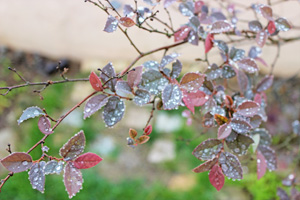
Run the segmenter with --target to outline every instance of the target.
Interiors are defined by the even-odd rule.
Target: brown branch
[[[8,67],[8,69],[12,71],[18,75],[20,79],[24,81],[25,83],[29,83],[28,82],[24,77],[19,74],[15,68]]]
[[[277,46],[277,52],[273,61],[273,62],[271,66],[270,75],[272,75],[276,64],[278,59],[280,56],[280,44],[278,41]]]

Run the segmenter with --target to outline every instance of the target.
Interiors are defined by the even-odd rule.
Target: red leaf
[[[174,33],[174,41],[176,42],[181,41],[187,38],[191,29],[192,28],[186,25],[181,27]]]
[[[260,108],[259,104],[253,101],[249,101],[251,100],[244,102],[238,106],[237,113],[246,117],[251,117],[258,113],[258,112]]]
[[[256,41],[257,44],[261,47],[263,47],[265,44],[268,37],[268,35],[266,31],[264,30],[260,30],[262,31],[257,32],[255,41]]]
[[[90,83],[94,90],[99,91],[103,91],[103,89],[101,81],[99,77],[93,72],[92,71],[89,77],[89,79]]]
[[[82,187],[83,180],[81,171],[79,169],[75,168],[74,164],[71,162],[67,162],[64,169],[64,184],[69,196],[69,198],[71,198],[77,194],[75,193],[78,193]]]
[[[267,163],[265,159],[265,158],[260,151],[257,151],[257,178],[258,180],[263,177],[266,171],[267,167]]]
[[[83,132],[84,131],[81,131],[74,136],[65,144],[64,145],[60,150],[60,154],[64,159],[66,161],[72,160],[77,157],[84,151],[85,141],[85,136]]]
[[[224,175],[220,166],[218,165],[220,164],[215,164],[212,168],[209,174],[209,179],[211,184],[219,191],[220,191],[224,184],[225,179],[224,176]]]
[[[182,78],[180,82],[181,88],[182,89],[183,89],[190,92],[197,92],[201,87],[204,81],[205,77],[205,75],[203,74],[192,72],[188,73],[186,73]]]
[[[96,154],[88,152],[88,153],[83,154],[76,158],[74,162],[73,162],[75,167],[78,169],[87,169],[93,167],[103,160],[103,159]]]
[[[205,41],[205,53],[208,53],[213,46],[213,42],[214,36],[213,34],[209,33],[206,38]]]
[[[223,139],[229,136],[232,130],[231,126],[229,125],[231,124],[223,124],[223,125],[219,127],[218,132],[218,139]]]
[[[188,109],[193,113],[195,112],[194,106],[200,106],[204,105],[207,100],[205,97],[206,97],[206,94],[203,92],[198,90],[197,92],[192,92],[190,93],[185,90],[183,90],[183,101]]]
[[[140,83],[142,78],[142,74],[143,66],[138,66],[138,68],[137,66],[133,72],[133,70],[128,73],[127,78],[128,85],[131,87],[135,87],[136,86]]]
[[[274,21],[269,21],[268,26],[267,27],[268,31],[271,35],[276,32],[276,28],[275,23]]]
[[[32,165],[32,158],[29,154],[21,152],[17,152],[9,155],[1,160],[2,165],[8,170],[12,172],[16,173],[20,172],[25,171],[31,167]]]
[[[258,71],[258,67],[256,63],[253,59],[249,58],[245,58],[241,60],[237,63],[240,69],[242,69],[247,72],[250,73],[254,73]]]
[[[152,125],[148,125],[144,130],[144,132],[146,135],[150,135],[152,132]]]
[[[131,27],[135,25],[135,23],[131,18],[127,17],[121,17],[119,21],[121,25],[125,26],[126,27]]]
[[[200,173],[203,172],[208,171],[217,163],[218,159],[217,157],[216,157],[212,159],[207,161],[208,162],[203,163],[192,170],[196,173]]]
[[[260,7],[261,14],[267,19],[270,20],[272,20],[273,15],[272,8],[270,6],[264,5]]]
[[[204,2],[202,1],[196,1],[194,4],[194,13],[197,14],[201,12],[201,9],[204,4]]]
[[[51,124],[50,120],[46,117],[45,116],[41,116],[39,119],[38,124],[39,130],[43,133],[47,135],[52,134],[53,132],[51,128]]]

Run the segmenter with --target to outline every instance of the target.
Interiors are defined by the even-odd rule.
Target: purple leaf
[[[175,79],[176,77],[177,79],[180,74],[182,70],[182,63],[178,60],[177,60],[173,63],[172,64],[172,70],[170,76],[170,77]]]
[[[116,85],[115,88],[117,94],[122,97],[132,97],[133,95],[132,90],[127,81],[119,80]]]
[[[203,172],[208,171],[217,163],[218,159],[218,157],[217,159],[216,157],[212,159],[205,162],[193,169],[193,172],[198,173],[199,173]]]
[[[151,95],[147,90],[139,89],[137,89],[135,93],[135,95],[133,99],[133,100],[137,105],[141,106],[146,104],[150,101]]]
[[[33,106],[35,107],[29,107],[24,110],[21,116],[18,121],[18,125],[19,125],[24,121],[30,118],[34,118],[41,115],[45,115],[45,114],[39,107]]]
[[[61,161],[57,162],[56,160],[52,160],[48,162],[47,162],[44,168],[45,175],[52,174],[56,173],[57,174],[59,175],[61,172],[63,168],[63,164],[65,164]]]
[[[259,104],[253,101],[247,100],[249,101],[246,101],[239,105],[237,109],[237,113],[246,117],[250,117],[254,116],[258,112],[260,108]]]
[[[111,127],[120,121],[123,117],[125,110],[125,104],[119,97],[113,96],[109,98],[109,99],[103,110],[103,119],[105,123],[108,127]]]
[[[151,70],[145,71],[142,75],[142,81],[139,86],[140,89],[148,90],[151,95],[155,95],[159,93],[168,83],[168,80],[158,71],[150,69]]]
[[[268,146],[272,145],[271,144],[271,136],[268,131],[264,128],[257,128],[252,131],[251,132],[252,135],[254,135],[258,134],[260,137],[259,145]]]
[[[213,22],[219,21],[223,21],[226,20],[226,17],[223,13],[219,12],[215,12],[211,14],[210,17]]]
[[[66,142],[60,150],[60,156],[62,156],[66,162],[74,159],[80,155],[84,150],[85,144],[85,136],[83,131],[80,131],[71,138],[69,139],[67,143]]]
[[[244,134],[248,132],[252,127],[249,123],[241,118],[237,117],[238,118],[233,118],[230,123],[233,130],[237,132],[237,133]]]
[[[18,173],[24,171],[25,171],[31,167],[32,165],[32,158],[29,154],[21,152],[16,152],[7,156],[1,160],[2,165],[8,170],[14,173]]]
[[[158,62],[156,61],[148,61],[143,64],[143,66],[147,69],[151,69],[159,71],[157,70],[159,70],[159,66],[160,66]]]
[[[93,114],[99,110],[104,106],[105,106],[108,101],[108,97],[106,95],[102,94],[95,96],[89,99],[86,104],[84,110],[84,119],[91,116]]]
[[[174,60],[180,55],[176,53],[172,53],[172,54],[164,56],[161,61],[160,65],[160,69],[162,69],[168,64],[174,61]]]
[[[234,47],[233,46],[230,50],[229,55],[230,58],[235,62],[239,60],[243,59],[245,52],[243,49],[238,49]]]
[[[272,9],[271,7],[266,5],[262,5],[261,7],[260,5],[260,9],[259,7],[261,13],[263,16],[264,17],[268,20],[273,20],[273,14]]]
[[[143,66],[139,66],[135,68],[134,67],[134,72],[133,70],[128,73],[127,78],[128,85],[133,88],[134,87],[135,87],[141,82],[142,76]]]
[[[252,127],[253,128],[258,128],[260,125],[262,121],[262,120],[261,116],[257,114],[258,115],[254,115],[254,116],[250,118],[250,124]]]
[[[112,63],[108,63],[105,67],[104,66],[100,75],[100,77],[103,83],[104,86],[104,84],[107,85],[110,89],[111,91],[115,92],[115,87],[117,80],[115,77],[116,77],[116,74],[113,66]]]
[[[176,84],[168,84],[164,89],[162,92],[162,98],[163,106],[165,110],[169,110],[177,108],[180,103],[182,99],[182,93],[179,86]]]
[[[196,16],[194,16],[190,18],[189,21],[189,26],[193,28],[195,32],[196,31],[197,31],[200,25],[200,22],[198,17]],[[198,36],[197,34],[197,37],[199,40]]]
[[[260,151],[257,151],[257,178],[258,180],[263,177],[265,173],[267,168],[267,164],[265,158]]]
[[[203,116],[202,123],[203,127],[209,128],[213,126],[214,124],[214,116],[209,112],[208,112]]]
[[[134,15],[134,10],[132,6],[127,4],[125,6],[124,4],[123,12],[124,16],[130,17]]]
[[[277,161],[275,151],[268,146],[260,145],[259,144],[258,149],[261,152],[265,159],[267,163],[267,168],[271,171],[276,170],[277,166]]]
[[[248,87],[248,78],[246,74],[245,75],[244,71],[240,70],[238,70],[237,77],[239,87],[241,92],[244,93],[247,91]]]
[[[284,18],[281,18],[281,17],[275,20],[275,22],[276,28],[280,31],[287,31],[291,29],[292,27],[288,21]]]
[[[222,77],[226,79],[228,79],[232,78],[236,76],[236,73],[234,69],[229,65],[224,65],[222,69]]]
[[[198,46],[199,41],[199,37],[197,32],[193,30],[192,29],[189,33],[188,40],[188,42],[192,44],[193,45]]]
[[[261,92],[266,90],[271,87],[271,86],[273,82],[273,75],[268,75],[264,77],[257,86],[256,90],[257,92]]]
[[[68,162],[65,166],[64,171],[64,184],[69,196],[69,198],[71,198],[77,194],[75,193],[78,193],[82,187],[83,180],[81,171],[79,169],[75,168],[74,164],[72,162]]]
[[[164,0],[164,8],[166,8],[170,6],[172,4],[178,0]]]
[[[249,51],[248,56],[251,58],[255,59],[260,56],[262,52],[261,48],[254,46],[253,45]]]
[[[207,80],[209,81],[217,79],[221,77],[222,75],[222,69],[217,66],[216,64],[213,64],[209,66],[208,67],[205,73],[206,73]]]
[[[237,157],[234,155],[230,153],[226,152],[221,152],[219,159],[219,163],[225,176],[226,176],[229,178],[235,179],[239,180],[243,178],[243,171],[240,163]]]
[[[174,41],[177,42],[181,41],[187,38],[191,29],[192,28],[186,25],[181,27],[174,33]]]
[[[249,147],[252,143],[254,143],[253,139],[246,135],[238,134],[237,133],[237,137],[232,141],[226,141],[226,143],[229,149],[234,153],[239,155],[243,155],[246,154]]]
[[[265,44],[268,37],[268,33],[264,30],[260,30],[262,31],[257,32],[255,41],[256,41],[257,44],[262,48]]]
[[[116,31],[116,30],[118,26],[118,20],[114,17],[110,15],[109,15],[107,20],[106,23],[104,30],[106,32],[110,33]]]
[[[223,139],[229,136],[232,130],[231,126],[229,125],[231,124],[226,124],[226,123],[222,125],[221,125],[218,130],[218,139]]]
[[[198,91],[201,87],[204,81],[205,75],[203,74],[192,72],[188,73],[186,73],[182,78],[180,82],[181,88],[186,90],[190,92],[194,92]]]
[[[182,14],[185,16],[186,16],[190,17],[194,15],[194,3],[190,1],[186,1],[188,2],[181,3],[179,6],[179,10],[181,13]]]
[[[223,187],[225,180],[224,175],[220,166],[218,165],[220,164],[215,164],[212,168],[209,174],[209,179],[211,184],[219,191]]]
[[[240,69],[242,69],[247,72],[252,74],[258,72],[258,67],[256,63],[253,59],[249,58],[245,58],[241,60],[237,63]]]
[[[45,187],[45,173],[44,171],[45,161],[43,161],[33,164],[28,174],[29,174],[29,179],[33,189],[36,189],[42,193],[44,193]]]
[[[279,200],[290,200],[290,199],[288,195],[285,190],[281,189],[283,188],[278,187],[277,190],[277,194],[276,192],[277,196],[281,199]],[[295,200],[299,200],[297,199],[295,198]]]
[[[216,139],[208,139],[200,144],[194,149],[192,154],[197,158],[200,160],[209,160],[214,158],[218,155],[221,150],[223,146],[222,142],[220,140]]]
[[[229,50],[227,45],[226,42],[225,42],[221,40],[214,40],[214,43],[221,51],[222,52],[226,54],[227,54]]]
[[[229,22],[225,21],[217,21],[213,23],[212,26],[210,33],[221,33],[230,31],[232,29],[232,25]]]
[[[256,20],[252,21],[251,20],[248,24],[250,30],[256,32],[258,32],[262,30],[263,28],[260,22]]]
[[[38,124],[39,130],[43,133],[47,135],[52,134],[53,132],[51,128],[51,124],[50,120],[46,117],[45,116],[41,116],[39,119]]]

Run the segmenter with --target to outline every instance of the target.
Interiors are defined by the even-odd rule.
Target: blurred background
[[[105,160],[92,169],[82,170],[84,179],[83,190],[72,199],[132,199],[176,199],[232,200],[269,199],[278,199],[276,192],[278,187],[282,187],[289,192],[287,187],[281,185],[282,180],[292,173],[300,177],[299,171],[300,153],[299,147],[300,139],[299,133],[300,107],[300,82],[299,78],[300,64],[300,42],[296,41],[282,46],[280,56],[275,69],[276,78],[272,88],[268,92],[268,121],[265,126],[273,136],[273,146],[278,156],[278,172],[268,172],[261,180],[257,181],[255,155],[249,153],[241,159],[245,176],[242,181],[226,180],[224,188],[218,193],[209,182],[207,173],[195,174],[191,170],[201,163],[191,153],[194,148],[205,139],[216,136],[216,129],[202,135],[202,127],[196,123],[191,126],[186,126],[186,118],[182,117],[183,109],[155,112],[152,124],[154,129],[149,142],[134,149],[127,147],[128,128],[133,128],[141,132],[150,115],[151,106],[138,107],[130,102],[126,102],[126,112],[123,120],[112,129],[106,128],[99,113],[83,121],[83,107],[78,109],[65,119],[52,136],[48,138],[45,145],[50,148],[48,155],[58,156],[59,148],[72,136],[83,129],[87,139],[86,152],[95,152]],[[68,69],[64,77],[71,78],[88,77],[89,73],[112,61],[118,72],[128,65],[137,55],[120,31],[110,34],[103,32],[107,15],[91,4],[83,1],[66,0],[62,2],[58,0],[46,1],[31,0],[25,1],[18,0],[10,1],[0,0],[0,87],[21,84],[22,80],[7,67],[16,68],[21,75],[31,82],[54,80],[62,80],[61,74],[64,69]],[[37,119],[31,119],[18,126],[16,121],[25,108],[35,105],[46,109],[49,115],[57,119],[92,91],[89,83],[84,82],[53,85],[41,93],[33,92],[43,87],[29,87],[11,91],[7,96],[0,96],[0,158],[7,156],[7,143],[11,144],[12,151],[25,151],[43,137],[37,126]],[[5,185],[0,194],[0,200],[51,199],[68,199],[62,180],[62,175],[47,175],[45,193],[43,194],[31,188],[27,172],[15,174]],[[174,42],[158,35],[139,32],[137,27],[128,30],[140,48],[145,51]],[[179,59],[183,61],[185,71],[199,70],[206,67],[193,60],[203,54],[203,46],[184,48],[184,46],[174,50],[182,55]],[[275,11],[290,20],[295,27],[300,27],[299,1],[288,1],[273,7]],[[268,63],[272,62],[276,53],[276,48],[265,47],[262,56]],[[186,21],[181,16],[175,17],[177,6],[170,8],[171,15],[175,14],[174,26],[178,27]],[[133,4],[133,1],[121,1],[113,0],[114,6],[121,8],[126,3]],[[299,35],[296,29],[284,34],[287,38]],[[41,151],[37,148],[31,154],[35,160],[41,156]],[[8,172],[0,164],[0,178],[4,178]],[[161,58],[162,52],[145,58],[147,60]],[[268,72],[269,68],[260,66],[263,72]],[[250,44],[240,44],[244,48],[249,48]],[[216,53],[212,53],[212,59],[219,57]],[[241,17],[246,18],[250,14],[246,12]],[[167,17],[165,13],[161,12],[161,18]],[[59,61],[61,62],[60,69],[56,69]],[[146,60],[142,59],[139,64]]]

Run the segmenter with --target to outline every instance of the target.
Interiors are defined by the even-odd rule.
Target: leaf
[[[209,112],[208,112],[203,116],[202,123],[203,127],[209,128],[213,126],[214,124],[214,116]]]
[[[230,123],[233,130],[237,132],[237,133],[244,134],[248,132],[249,132],[252,127],[249,123],[241,118],[237,117],[238,118],[233,118]]]
[[[279,200],[290,200],[289,196],[288,195],[285,190],[281,189],[283,188],[278,187],[277,190],[277,194],[276,192],[277,196],[281,199]],[[294,199],[297,200],[299,199]]]
[[[226,54],[228,53],[229,49],[226,43],[227,42],[225,42],[221,40],[214,40],[214,44],[220,49],[220,51]]]
[[[191,92],[197,92],[201,87],[204,81],[206,75],[194,72],[188,72],[190,73],[186,73],[182,78],[180,82],[180,87],[185,90]]]
[[[259,104],[253,101],[247,100],[249,101],[246,101],[239,105],[237,109],[237,113],[246,117],[252,117],[257,114],[260,108]]]
[[[252,131],[251,132],[252,136],[253,135],[259,134],[260,136],[260,138],[259,145],[270,146],[271,144],[271,136],[268,131],[264,128],[257,128]]]
[[[273,14],[272,9],[271,7],[266,5],[262,5],[259,9],[260,9],[260,11],[263,16],[264,17],[269,20],[272,20],[273,18]]]
[[[78,193],[82,188],[83,180],[81,171],[79,169],[75,168],[74,164],[72,162],[68,162],[65,166],[64,171],[64,184],[67,191],[70,199]]]
[[[262,48],[265,44],[268,37],[268,33],[264,30],[260,30],[262,31],[257,32],[255,40],[258,45]]]
[[[127,81],[126,81],[121,80],[117,81],[115,88],[117,94],[122,97],[127,97],[129,98],[133,96],[132,90]]]
[[[199,173],[203,172],[208,171],[217,163],[218,159],[217,157],[214,158],[205,162],[193,169],[193,172],[198,173]]]
[[[255,59],[261,55],[262,51],[262,49],[258,47],[254,46],[252,46],[249,51],[248,56],[251,58]]]
[[[262,117],[261,119],[260,115],[254,115],[254,116],[250,118],[250,124],[252,127],[253,128],[258,128],[260,125],[262,121]]]
[[[103,160],[103,159],[96,154],[88,152],[88,153],[83,154],[76,158],[73,162],[75,168],[80,169],[87,169],[95,166],[100,162]]]
[[[262,30],[263,28],[262,24],[258,21],[256,20],[252,20],[254,21],[250,21],[248,24],[248,26],[251,31],[258,32]]]
[[[200,23],[199,18],[197,16],[193,16],[189,18],[189,26],[193,28],[193,31],[197,33],[198,27],[199,29]],[[199,39],[197,34],[197,36],[198,41]]]
[[[256,90],[257,92],[261,92],[266,90],[271,87],[271,86],[273,82],[273,75],[268,75],[264,77],[257,86]]]
[[[84,150],[85,144],[85,136],[83,131],[80,131],[71,138],[69,139],[67,143],[66,142],[60,150],[60,156],[62,156],[66,162],[74,159],[80,155]]]
[[[241,92],[244,93],[247,91],[248,87],[248,78],[246,74],[243,72],[245,71],[239,70],[237,72],[237,78],[239,87]]]
[[[179,11],[180,11],[182,15],[190,17],[194,15],[194,3],[190,1],[186,1],[188,2],[181,3],[179,6]]]
[[[218,130],[218,139],[223,139],[229,136],[232,130],[230,124],[226,124],[226,123],[222,125],[221,125]]]
[[[199,42],[199,37],[197,32],[193,30],[192,29],[189,33],[188,40],[189,43],[193,45],[198,46]]]
[[[178,0],[164,0],[164,8],[167,8],[168,7],[176,1]]]
[[[104,66],[100,75],[100,79],[102,80],[103,84],[107,85],[110,89],[111,91],[115,92],[115,87],[117,80],[115,77],[116,77],[116,74],[113,66],[112,63],[108,63],[105,67]]]
[[[130,17],[134,15],[134,8],[130,5],[126,4],[125,6],[124,4],[123,11],[124,16]]]
[[[125,104],[119,97],[113,96],[109,98],[109,99],[103,110],[103,119],[105,123],[108,127],[111,127],[120,121],[123,117],[125,110]]]
[[[226,141],[226,143],[229,149],[234,153],[239,155],[243,155],[246,154],[248,149],[250,145],[254,143],[253,139],[247,135],[237,134],[237,137],[232,141]]]
[[[228,118],[222,115],[218,114],[214,114],[214,118],[216,121],[218,125],[222,125],[228,122]]]
[[[147,142],[150,138],[150,137],[146,135],[143,135],[139,137],[136,141],[137,144],[143,144]]]
[[[45,165],[45,161],[43,161],[33,164],[28,174],[29,174],[29,179],[33,189],[36,189],[42,193],[44,193],[45,187],[45,174],[44,169]]]
[[[198,2],[197,0],[194,4],[195,9],[194,7],[194,13],[197,14],[201,12],[202,7],[204,4],[204,2],[200,0]]]
[[[213,11],[214,12],[210,15],[210,19],[214,22],[218,21],[222,21],[226,20],[226,16],[221,12],[217,12]]]
[[[50,120],[46,117],[45,116],[41,116],[39,119],[38,124],[39,130],[43,133],[47,135],[52,134],[53,132],[51,128],[51,124]]]
[[[191,32],[191,27],[190,27],[186,25],[185,25],[181,27],[174,33],[174,41],[177,42],[181,41],[187,38],[189,34],[190,30]]]
[[[280,31],[287,31],[291,29],[292,27],[288,21],[284,18],[281,17],[275,20],[275,22],[276,28]]]
[[[265,173],[267,168],[267,164],[265,158],[260,151],[257,151],[257,178],[258,180],[263,177]]]
[[[150,70],[144,72],[142,76],[142,80],[139,86],[140,89],[143,89],[148,91],[151,95],[155,95],[159,93],[168,83],[168,80],[158,71],[150,69]]]
[[[269,21],[267,28],[268,31],[271,35],[276,32],[276,28],[275,23],[274,21]]]
[[[271,171],[276,170],[277,166],[277,161],[275,151],[268,146],[260,145],[259,144],[258,149],[261,152],[265,159],[267,163],[267,168]]]
[[[182,70],[182,64],[179,60],[175,59],[177,60],[173,63],[172,64],[172,70],[170,76],[170,77],[176,79],[174,78],[178,78]]]
[[[133,69],[135,70],[132,70],[128,73],[127,78],[128,85],[132,88],[138,86],[136,85],[140,84],[142,77],[143,66],[139,66],[137,67]]]
[[[148,125],[144,130],[144,132],[146,135],[150,135],[152,132],[152,125]]]
[[[239,60],[243,59],[245,52],[243,49],[238,49],[234,47],[233,46],[230,50],[229,55],[230,58],[235,62]]]
[[[210,112],[216,119],[216,114],[221,115],[225,117],[225,110],[219,106],[215,106],[211,108]],[[219,115],[218,118],[220,117]]]
[[[57,162],[56,160],[52,160],[48,162],[47,162],[44,168],[45,175],[52,174],[56,173],[58,175],[60,174],[63,168],[63,164],[65,164],[61,161]]]
[[[232,78],[236,76],[236,73],[233,68],[229,65],[224,65],[222,69],[222,77],[226,79],[228,79]]]
[[[160,69],[162,69],[168,64],[174,61],[174,60],[180,55],[176,53],[172,53],[172,54],[164,56],[161,61],[160,65]]]
[[[222,75],[222,69],[217,66],[216,64],[213,64],[209,66],[208,67],[206,71],[206,77],[208,81],[214,80],[220,78]]]
[[[134,26],[135,24],[135,22],[129,17],[121,17],[119,21],[120,24],[128,28]]]
[[[133,99],[133,100],[137,105],[141,106],[146,104],[149,103],[151,96],[151,95],[148,91],[141,89],[137,89],[135,93],[135,95]]]
[[[192,154],[197,158],[200,160],[209,160],[214,158],[218,155],[221,150],[223,146],[222,142],[220,140],[216,139],[209,139],[207,140],[206,140],[200,144],[194,149]]]
[[[159,70],[159,66],[160,66],[158,62],[156,61],[148,61],[144,63],[143,66],[147,69],[152,69],[158,71]]]
[[[111,15],[109,15],[107,19],[106,24],[104,28],[104,31],[110,33],[116,31],[116,30],[118,26],[118,20],[114,17]]]
[[[257,65],[255,61],[253,59],[249,58],[245,58],[241,60],[237,63],[240,69],[242,69],[247,72],[251,74],[258,72],[258,70],[259,70]]]
[[[190,93],[185,90],[183,90],[183,101],[187,108],[194,114],[195,112],[195,106],[200,106],[204,105],[207,100],[206,95],[205,93],[199,90],[196,92],[194,92]]]
[[[212,26],[210,33],[221,33],[230,31],[232,29],[232,25],[229,22],[225,21],[217,21],[213,23]]]
[[[137,135],[138,134],[136,130],[135,129],[131,129],[131,127],[129,130],[129,134],[130,138],[135,139],[135,138]]]
[[[212,33],[208,33],[210,34],[207,34],[205,41],[205,52],[206,54],[210,51],[213,46],[214,35]]]
[[[96,72],[91,72],[90,76],[89,77],[89,81],[94,90],[99,91],[103,91],[103,89],[102,84],[100,78],[94,73]]]
[[[234,155],[230,153],[226,152],[221,152],[220,156],[219,157],[219,163],[225,176],[226,176],[229,178],[231,178],[237,180],[243,179],[243,171],[240,163],[237,157]]]
[[[28,170],[32,165],[32,158],[29,154],[21,152],[16,152],[7,156],[1,160],[2,165],[8,170],[14,173],[17,173]]]
[[[18,121],[18,125],[19,125],[24,121],[30,118],[34,118],[41,115],[45,115],[45,114],[39,107],[33,106],[35,107],[29,107],[24,110],[21,116]]]
[[[168,84],[164,89],[162,92],[162,94],[163,108],[166,110],[171,110],[177,108],[180,103],[181,103],[182,97],[182,93],[179,86],[176,84]]]
[[[105,95],[103,94],[99,94],[101,95],[97,95],[89,99],[86,104],[84,110],[84,119],[91,116],[93,114],[99,110],[104,106],[105,106],[108,101],[109,98]]]
[[[212,168],[209,174],[209,179],[211,184],[219,191],[220,191],[224,184],[225,180],[224,175],[220,166],[218,165],[220,164],[215,164]]]

